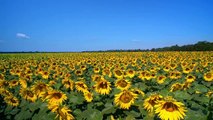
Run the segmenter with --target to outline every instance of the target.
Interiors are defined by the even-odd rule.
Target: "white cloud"
[[[18,38],[30,39],[31,38],[27,35],[23,33],[17,33],[16,36]]]

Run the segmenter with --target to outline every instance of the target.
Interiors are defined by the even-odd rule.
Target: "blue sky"
[[[73,51],[96,50],[119,49],[148,49],[173,45],[177,44],[179,45],[192,44],[202,40],[213,41],[213,0],[0,0],[0,51]]]

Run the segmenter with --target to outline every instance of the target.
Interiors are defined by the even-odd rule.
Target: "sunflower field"
[[[31,120],[52,120],[56,119],[63,120],[70,120],[74,119],[79,120],[132,120],[136,119],[151,120],[211,120],[213,119],[213,52],[96,52],[94,53],[38,53],[0,54],[0,119]]]

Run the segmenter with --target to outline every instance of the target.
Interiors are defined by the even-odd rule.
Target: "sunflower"
[[[80,69],[84,71],[84,69],[85,71],[87,67],[86,66],[86,65],[82,65],[81,64]]]
[[[173,71],[177,66],[178,65],[174,63],[170,63],[170,67]]]
[[[129,78],[133,78],[135,75],[135,71],[131,69],[128,69],[126,72],[126,76],[131,77]]]
[[[186,81],[186,82],[191,83],[197,78],[191,74],[189,74],[188,76],[187,74]]]
[[[167,65],[165,66],[164,66],[163,70],[166,72],[170,71],[170,67],[171,66]]]
[[[144,105],[144,109],[151,113],[152,111],[153,113],[154,107],[155,105],[159,103],[158,102],[162,100],[163,98],[161,95],[157,94],[152,94],[152,95],[145,99],[144,102],[143,107]]]
[[[124,72],[120,69],[117,68],[113,70],[113,73],[115,77],[119,79],[122,78],[123,78],[124,73],[122,73]]]
[[[145,95],[145,93],[141,90],[137,88],[133,88],[135,89],[131,89],[131,91],[137,94],[140,94],[143,98]]]
[[[93,93],[92,93],[88,91],[86,92],[84,92],[84,97],[87,102],[91,102],[93,99]]]
[[[75,81],[75,86],[77,90],[77,91],[82,92],[88,91],[88,87],[87,86],[84,82],[80,81],[76,82]]]
[[[100,68],[98,67],[94,67],[96,68],[93,68],[94,73],[99,73],[100,72]]]
[[[150,72],[147,71],[145,75],[145,79],[147,80],[151,80],[152,77]]]
[[[3,88],[0,87],[0,95],[5,96],[5,97],[8,96],[12,96],[13,94],[9,91],[7,89]]]
[[[137,94],[134,93],[130,91],[126,90],[125,90],[121,92],[120,93],[115,95],[114,101],[117,106],[119,105],[121,109],[129,109],[132,104],[134,104],[135,99],[137,98]]]
[[[75,73],[78,77],[79,76],[83,75],[83,70],[76,70]]]
[[[110,85],[111,87],[111,83],[103,78],[101,78],[101,80],[97,82],[96,83],[94,87],[95,87],[95,91],[101,94],[105,94],[103,95],[108,94],[109,94],[111,90],[111,89]]]
[[[187,74],[191,72],[193,70],[189,67],[184,67],[183,69],[183,73],[186,73]]]
[[[63,104],[61,103],[67,99],[66,93],[65,95],[63,92],[57,90],[53,90],[51,91],[50,91],[46,98],[47,99],[49,104]]]
[[[140,70],[139,75],[138,77],[142,80],[144,80],[145,79],[146,71],[141,71]]]
[[[72,114],[71,113],[72,111],[66,106],[64,106],[56,104],[48,104],[48,108],[52,111],[50,112],[56,113],[56,118],[59,118],[59,120],[74,120],[74,118]]]
[[[36,94],[34,94],[32,90],[28,88],[21,88],[20,90],[20,94],[23,98],[32,102],[35,102],[37,99]]]
[[[62,83],[66,89],[70,88],[68,89],[72,90],[74,89],[75,82],[71,80],[67,79],[63,79],[62,82]]]
[[[49,86],[53,86],[54,85],[58,83],[54,80],[50,80],[48,84]]]
[[[10,96],[6,96],[4,99],[4,101],[8,104],[12,106],[18,106],[19,105],[19,101],[16,97]]]
[[[106,67],[102,70],[102,74],[105,75],[109,76],[107,77],[112,77],[112,72],[111,74],[110,68]]]
[[[213,97],[213,91],[208,91],[206,94],[206,96],[210,98]]]
[[[188,82],[184,82],[182,85],[182,89],[185,90],[189,89],[192,83]]]
[[[181,90],[183,88],[183,84],[179,83],[175,83],[171,86],[170,91],[171,92],[175,92],[173,91]]]
[[[157,78],[157,83],[160,84],[164,83],[164,82],[166,78],[166,76],[164,75],[159,75]]]
[[[184,119],[185,113],[187,111],[183,103],[179,102],[178,102],[173,98],[170,96],[169,96],[165,98],[166,99],[161,101],[156,105],[155,106],[156,109],[155,112],[157,114],[159,115],[157,116],[163,120],[177,120]]]
[[[44,93],[45,93],[49,90],[51,89],[48,84],[43,83],[45,82],[40,81],[36,81],[34,85],[33,85],[31,89],[32,89],[32,90],[37,96],[41,98],[42,96],[43,98]]]
[[[117,88],[122,90],[127,89],[131,86],[131,83],[127,80],[126,80],[124,78],[116,80],[115,85]]]
[[[2,74],[0,74],[0,80],[4,80],[4,75]]]
[[[9,83],[9,85],[11,88],[17,86],[19,84],[18,80],[11,80]]]
[[[48,79],[49,77],[49,72],[47,71],[42,71],[42,73],[41,74],[44,79]]]
[[[0,87],[8,87],[9,86],[9,82],[5,80],[0,80]]]
[[[203,75],[204,80],[209,82],[213,81],[213,73],[212,72],[208,72]]]
[[[96,82],[100,80],[101,79],[101,75],[97,74],[94,74],[90,77],[92,77],[92,81]]]
[[[22,86],[20,87],[27,88],[27,81],[23,79],[20,79],[19,82],[19,84]]]

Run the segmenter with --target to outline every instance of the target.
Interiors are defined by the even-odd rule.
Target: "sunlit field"
[[[75,119],[80,120],[84,119],[91,120],[126,120],[140,119],[149,120],[200,120],[213,119],[213,52],[101,52],[99,53],[48,53],[0,54],[0,108],[1,119],[10,119],[23,120],[27,119],[38,120],[51,120],[55,119],[66,120],[70,120]]]

